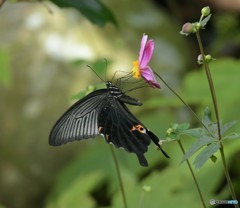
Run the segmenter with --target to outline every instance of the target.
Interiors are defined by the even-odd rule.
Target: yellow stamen
[[[134,61],[133,63],[133,67],[131,71],[131,72],[133,76],[133,78],[138,79],[140,79],[141,73],[140,74],[139,62],[138,61]]]

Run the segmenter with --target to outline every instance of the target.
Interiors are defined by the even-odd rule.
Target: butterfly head
[[[113,85],[111,81],[106,81],[106,85],[108,89],[112,87]]]

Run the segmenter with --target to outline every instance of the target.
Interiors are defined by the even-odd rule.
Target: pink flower
[[[140,77],[141,76],[151,87],[156,88],[160,88],[160,86],[156,79],[152,70],[148,65],[152,57],[154,49],[154,43],[151,39],[147,41],[148,37],[148,36],[144,34],[141,41],[141,45],[140,49],[139,56],[138,60],[134,61],[133,64],[132,74],[135,79],[139,79]]]

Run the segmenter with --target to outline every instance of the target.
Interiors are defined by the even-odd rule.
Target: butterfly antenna
[[[105,57],[104,59],[106,67],[105,65],[106,68],[105,73],[105,83],[107,79],[106,80],[107,74],[108,65],[108,61]]]
[[[104,82],[105,82],[105,80],[101,78],[93,68],[89,65],[86,66],[91,69],[96,75],[98,78]]]
[[[120,85],[118,84],[119,82],[121,86],[122,82],[123,84],[128,82],[126,81],[132,78],[131,73],[130,71],[130,73],[125,71],[116,71],[114,75],[115,77],[115,74],[119,72],[126,73],[128,74],[126,75],[124,75],[124,76],[117,79],[117,82],[118,86]]]
[[[116,74],[118,71],[115,71],[113,76],[111,80],[112,83],[114,79],[116,75]]]

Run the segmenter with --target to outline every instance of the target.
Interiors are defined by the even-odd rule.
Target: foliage
[[[48,199],[45,207],[70,207],[74,208],[81,207],[95,207],[98,202],[98,206],[123,207],[121,195],[119,191],[114,165],[109,148],[102,139],[88,142],[93,143],[85,149],[73,162],[60,173],[54,190]],[[178,166],[176,162],[172,161],[167,161],[167,166],[157,170],[153,167],[166,163],[161,159],[156,157],[162,156],[151,148],[151,157],[157,159],[156,165],[152,159],[150,169],[143,169],[136,163],[136,159],[132,154],[128,154],[120,150],[116,151],[121,167],[121,171],[124,181],[125,190],[129,207],[138,207],[140,202],[143,207],[150,207],[157,208],[160,206],[176,207],[174,205],[179,204],[179,207],[186,207],[186,203],[190,203],[194,207],[199,207],[199,203],[192,180],[187,174],[185,165]],[[199,179],[207,199],[222,197],[228,197],[225,191],[219,194],[214,194],[214,190],[221,178],[220,163],[215,163],[215,168],[210,168],[212,163],[207,163],[201,174]],[[151,191],[145,193],[143,199],[141,200],[144,185],[151,186]],[[172,154],[172,160],[177,160],[178,154]],[[210,181],[206,180],[206,176],[213,179]],[[173,152],[179,152],[173,146]],[[105,199],[109,203],[101,204]],[[93,193],[97,193],[94,197]]]
[[[103,26],[108,22],[112,23],[116,25],[117,24],[116,20],[113,15],[111,11],[103,4],[98,0],[50,0],[54,3],[60,7],[64,8],[67,7],[71,7],[76,9],[80,12],[94,24],[96,24],[100,26]]]
[[[187,124],[176,124],[172,125],[171,130],[168,136],[172,139],[175,139],[180,140],[181,135],[185,135],[196,138],[197,140],[189,149],[181,161],[181,163],[187,160],[193,155],[201,149],[200,153],[197,155],[194,161],[194,166],[195,164],[196,169],[200,169],[207,161],[210,157],[214,162],[216,161],[216,157],[213,155],[219,150],[220,146],[220,142],[218,138],[217,130],[217,126],[216,123],[211,120],[211,113],[209,109],[210,108],[206,108],[203,114],[202,121],[206,128],[208,129],[202,128],[197,128],[189,129],[189,125]],[[225,135],[226,132],[232,127],[237,124],[237,121],[233,121],[225,124],[221,127],[222,132],[221,132],[223,140],[230,139],[239,139],[240,135],[237,133],[233,133]]]
[[[211,70],[212,75],[214,80],[220,114],[225,120],[236,119],[236,109],[238,109],[238,104],[240,101],[240,97],[236,93],[236,89],[238,89],[238,78],[240,75],[239,66],[240,68],[240,61],[227,58],[222,59],[218,59],[210,64]],[[192,105],[196,105],[200,103],[203,106],[209,106],[211,99],[210,92],[209,94],[207,81],[205,78],[205,72],[201,70],[194,70],[186,75],[185,80],[184,78],[182,93],[183,91],[183,97],[187,98],[188,103]],[[195,83],[199,83],[201,87],[197,84]],[[201,82],[198,81],[201,80]]]

